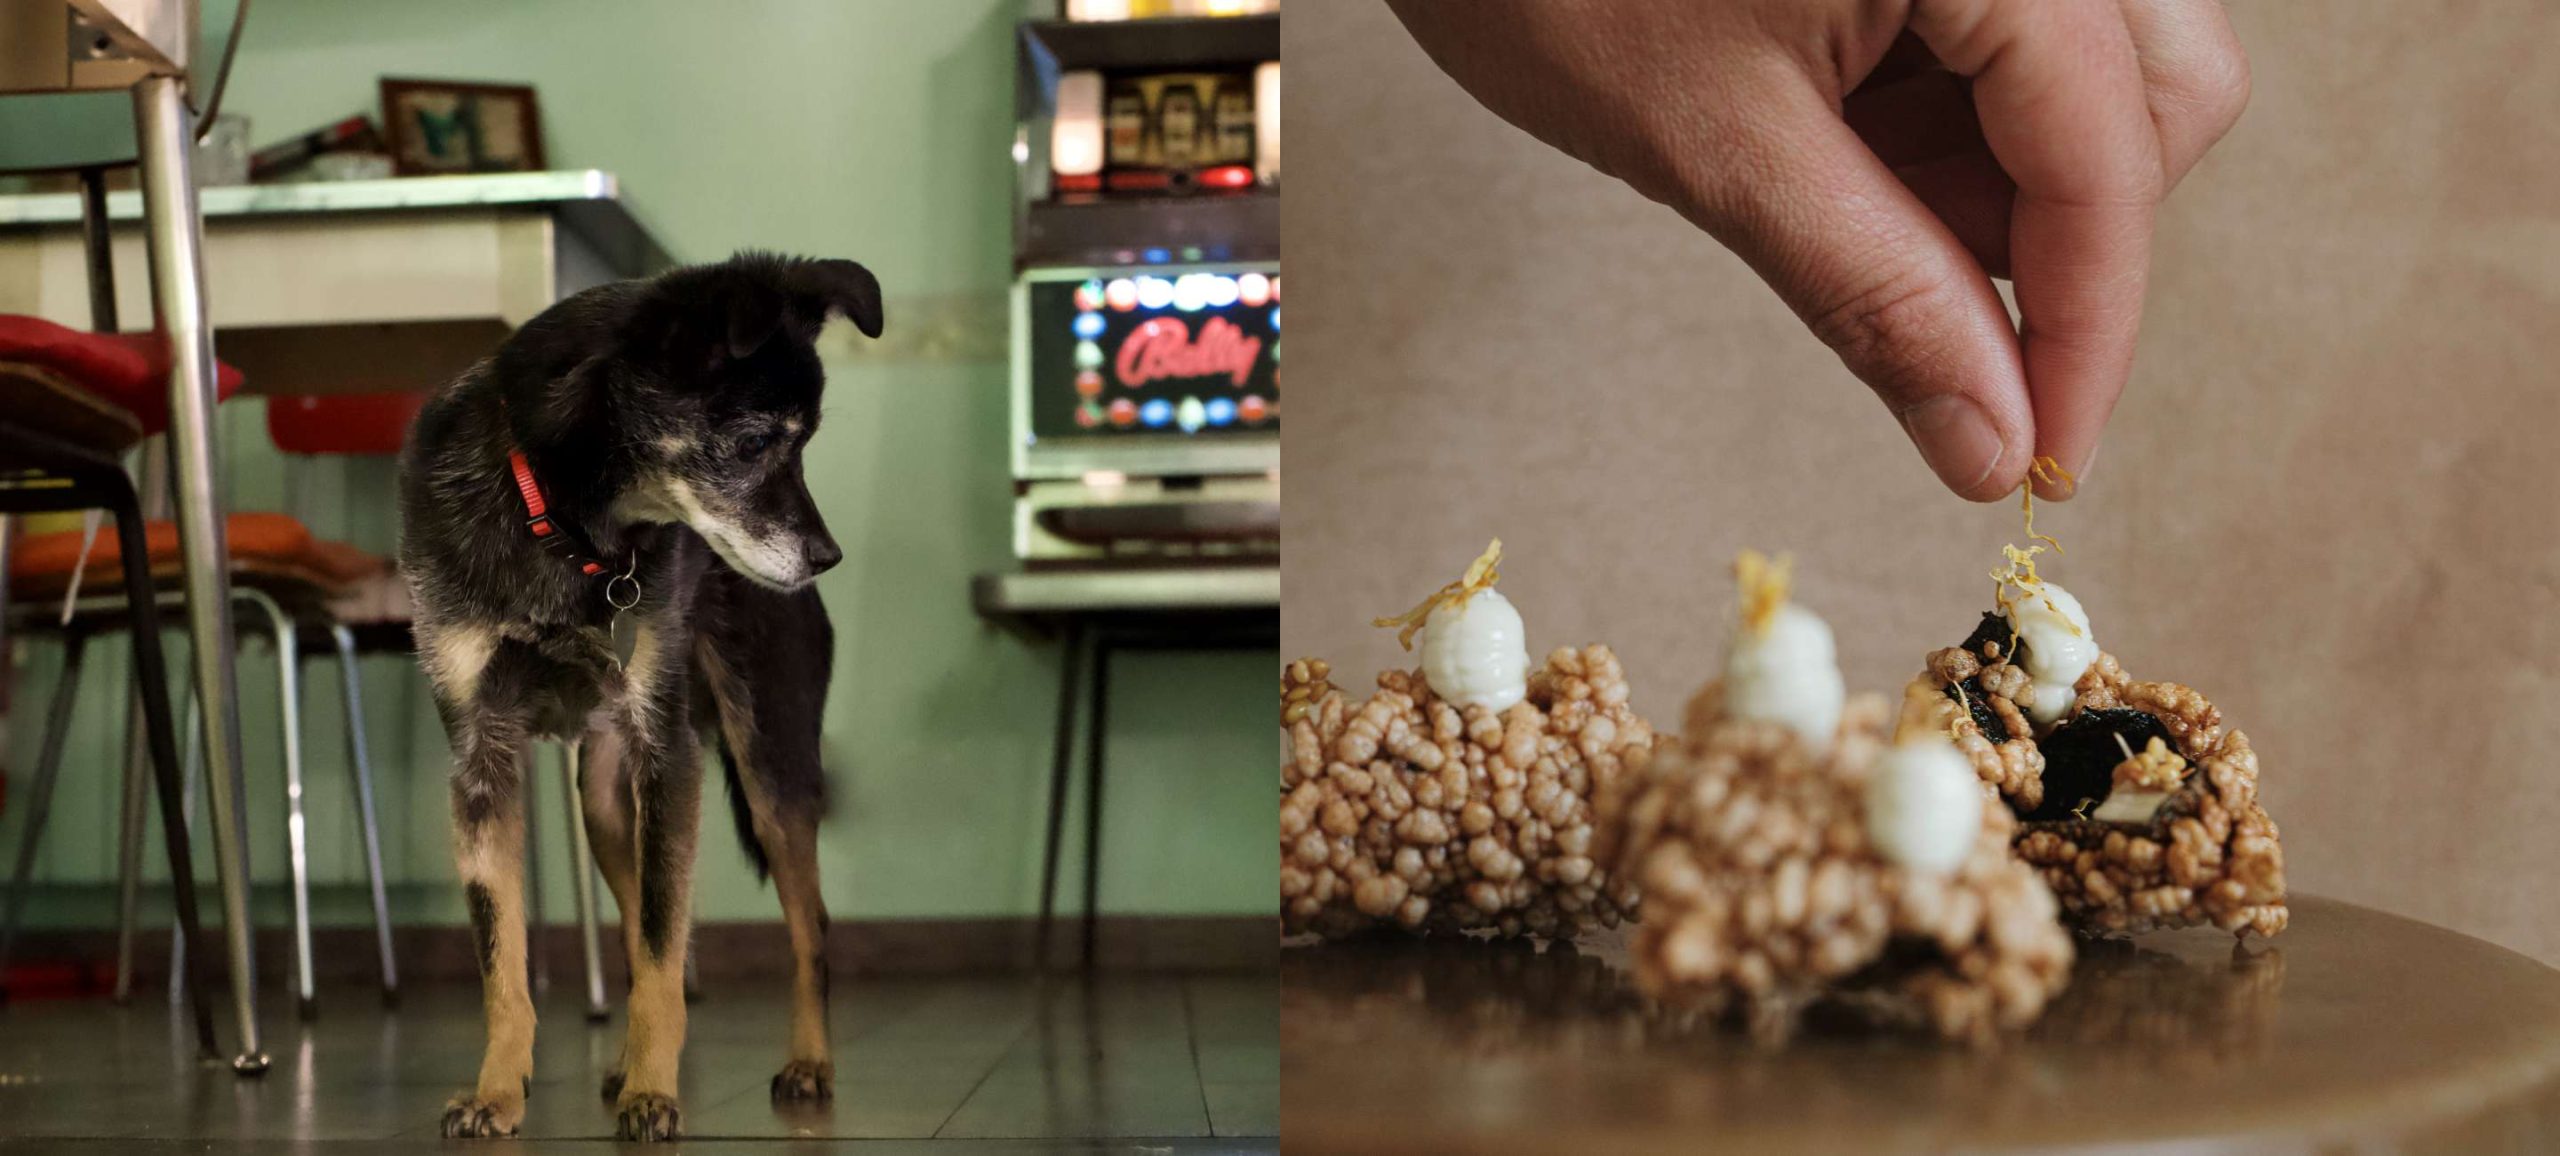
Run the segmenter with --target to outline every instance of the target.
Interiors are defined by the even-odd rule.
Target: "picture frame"
[[[407,176],[539,171],[546,168],[538,100],[533,86],[459,81],[384,77],[380,82],[383,126],[397,174]]]

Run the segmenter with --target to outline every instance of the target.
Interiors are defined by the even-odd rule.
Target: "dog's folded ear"
[[[675,270],[650,282],[628,325],[635,339],[654,343],[659,354],[682,372],[705,372],[748,359],[777,337],[787,335],[804,344],[814,339],[829,312],[841,313],[869,338],[882,333],[883,317],[879,283],[868,269],[851,260],[790,258],[748,250],[724,262]]]
[[[738,284],[728,305],[725,350],[720,350],[731,360],[743,360],[757,351],[782,328],[789,303],[778,287],[750,280]]]
[[[867,337],[877,339],[882,335],[884,321],[880,289],[877,279],[866,267],[854,261],[841,259],[797,261],[790,269],[790,287],[794,292],[816,299],[824,309],[840,313]]]

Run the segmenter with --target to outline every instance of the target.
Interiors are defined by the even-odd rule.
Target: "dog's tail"
[[[741,779],[741,768],[724,735],[716,737],[716,741],[728,788],[730,809],[742,849],[760,883],[770,878],[770,864],[755,830],[753,818]]]

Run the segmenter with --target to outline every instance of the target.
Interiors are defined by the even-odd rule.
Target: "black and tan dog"
[[[677,1071],[687,1023],[682,988],[701,788],[696,729],[710,729],[721,748],[748,853],[775,880],[795,957],[789,1060],[772,1082],[777,1100],[830,1095],[823,909],[815,858],[816,825],[824,802],[818,738],[832,655],[831,626],[810,581],[841,559],[803,479],[801,452],[818,423],[823,371],[812,342],[830,311],[876,338],[883,322],[877,281],[859,264],[742,254],[729,261],[591,289],[548,308],[421,412],[402,458],[402,564],[414,595],[417,644],[455,755],[450,784],[457,853],[483,974],[488,1043],[475,1087],[448,1105],[446,1137],[507,1136],[521,1125],[536,1017],[526,984],[521,776],[530,739],[592,736],[582,800],[596,859],[620,909],[632,978],[622,1064],[606,1082],[625,1139],[667,1139],[678,1133]]]

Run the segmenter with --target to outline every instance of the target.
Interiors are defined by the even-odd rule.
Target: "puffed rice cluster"
[[[2289,921],[2278,828],[2256,799],[2258,762],[2243,733],[2224,729],[2219,711],[2199,692],[2177,683],[2134,681],[2103,651],[2078,681],[2072,712],[2128,708],[2153,716],[2167,729],[2180,754],[2196,768],[2144,826],[2075,818],[2021,823],[2017,840],[2018,855],[2041,871],[2073,926],[2095,932],[2129,933],[2210,923],[2240,936],[2278,934]],[[1904,724],[1949,733],[1974,764],[1977,774],[2022,814],[2041,801],[2044,762],[2012,697],[2024,692],[2025,673],[2004,660],[1996,640],[1974,650],[1947,648],[1930,653],[1925,670],[1906,686]],[[1989,707],[2015,737],[1994,745],[1948,689],[1975,675]]]
[[[1947,1038],[1978,1039],[2029,1023],[2068,980],[2073,951],[2048,888],[2010,852],[2010,812],[1986,794],[1982,831],[1965,862],[1944,878],[1910,873],[1883,860],[1870,842],[1863,815],[1865,780],[1882,749],[1886,707],[1877,695],[1852,699],[1830,752],[1817,756],[1782,724],[1725,717],[1720,684],[1711,683],[1690,703],[1681,736],[1658,748],[1623,815],[1623,841],[1613,862],[1645,893],[1646,917],[1630,948],[1640,989],[1667,1002],[1744,1015],[1758,1033],[1782,1033],[1797,1007],[1825,996],[1853,996],[1869,1007],[1919,1020]]]
[[[1328,664],[1313,659],[1290,663],[1282,682],[1283,716],[1290,740],[1281,775],[1280,841],[1283,930],[1338,937],[1380,924],[1422,931],[1494,930],[1504,935],[1567,937],[1634,917],[1637,896],[1594,861],[1595,796],[1612,792],[1655,746],[1652,728],[1631,709],[1620,661],[1605,645],[1557,649],[1529,676],[1526,699],[1498,713],[1439,700],[1417,670],[1381,673],[1376,693],[1356,704],[1328,683]]]

